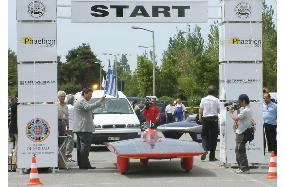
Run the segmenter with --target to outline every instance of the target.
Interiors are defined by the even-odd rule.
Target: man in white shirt
[[[67,98],[67,103],[69,118],[69,130],[67,132],[68,136],[69,134],[66,144],[66,156],[71,162],[72,160],[72,154],[74,146],[74,135],[73,131],[74,115],[74,96],[72,95],[68,95]]]
[[[174,102],[170,102],[166,107],[165,109],[166,117],[166,123],[171,123],[175,121],[174,117],[175,107],[173,103]]]
[[[176,121],[183,121],[185,117],[185,113],[186,109],[180,98],[177,99],[177,104],[175,106],[175,113]]]
[[[205,160],[209,150],[210,152],[209,157],[209,161],[214,161],[218,160],[215,157],[215,152],[217,144],[218,130],[218,115],[220,111],[220,108],[219,99],[214,96],[213,96],[215,91],[215,87],[211,85],[211,86],[208,87],[208,95],[201,100],[199,112],[199,121],[201,122],[202,126],[202,134],[201,132],[202,140],[202,145],[204,149],[206,152],[205,154],[201,156],[201,160]]]

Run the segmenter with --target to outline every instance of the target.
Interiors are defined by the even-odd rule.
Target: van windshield
[[[104,104],[101,106],[93,110],[93,113],[96,114],[132,114],[134,113],[127,99],[123,98],[106,98]],[[92,102],[94,102],[98,100],[97,98],[93,99],[92,98]]]

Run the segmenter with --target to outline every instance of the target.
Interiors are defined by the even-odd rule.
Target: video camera
[[[145,109],[149,110],[147,109],[149,109],[151,104],[150,99],[146,98],[145,103]]]
[[[227,102],[229,103],[225,103],[224,106],[225,106],[227,111],[232,110],[239,110],[241,107],[239,102]]]

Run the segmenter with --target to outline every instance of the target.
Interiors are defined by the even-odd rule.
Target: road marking
[[[264,185],[266,187],[272,187],[274,186],[265,183],[261,181],[249,176],[251,174],[236,174],[233,170],[229,169],[229,172],[242,177],[250,180],[251,181],[256,182],[256,183]],[[213,166],[217,166],[218,168],[218,165],[213,163],[208,162],[208,164],[212,165]]]
[[[91,183],[83,184],[82,183],[76,184],[72,184],[72,186],[82,186],[95,185],[93,186],[100,185],[120,185],[124,186],[126,183],[124,182],[100,182],[96,183],[97,182],[90,184]],[[127,185],[128,184],[133,184],[131,185],[138,184],[145,184],[149,185],[150,182],[152,184],[155,183],[161,184],[163,182],[165,182],[165,180],[154,181],[150,180],[145,180],[147,181],[127,181]],[[187,178],[186,180],[178,180],[180,181],[174,180],[169,180],[168,179],[167,184],[171,183],[175,184],[180,183],[186,183],[184,182],[190,183],[191,181],[190,182]],[[244,183],[249,181],[246,180],[241,180],[237,179],[235,180],[231,179],[225,180],[220,180],[218,179],[219,182],[239,182],[237,183],[244,182]],[[44,186],[49,187],[62,187],[67,185],[65,184],[56,184],[52,185],[44,184]],[[20,184],[18,183],[9,183],[9,186],[18,185]],[[211,179],[213,180],[205,180],[208,182],[216,182],[216,179]],[[201,180],[194,180],[194,182],[200,181],[204,181],[204,179],[199,179]],[[251,181],[249,182],[253,182],[255,181]],[[43,183],[45,182],[43,181],[42,181]]]

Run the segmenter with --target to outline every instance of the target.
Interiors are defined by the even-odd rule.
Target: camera
[[[240,107],[240,103],[238,102],[227,102],[229,103],[225,103],[224,106],[225,106],[227,111],[232,110],[238,110],[242,107]]]
[[[146,99],[145,104],[145,109],[149,110],[147,109],[149,109],[151,104],[150,101],[151,100]]]

